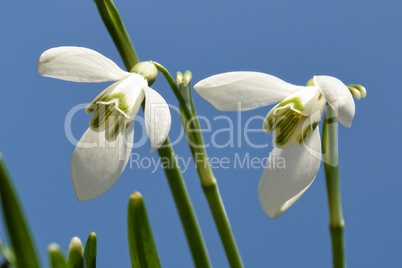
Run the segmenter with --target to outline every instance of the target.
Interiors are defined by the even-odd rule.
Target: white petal
[[[345,84],[338,79],[334,77],[328,76],[314,76],[314,82],[316,86],[320,89],[326,100],[338,113],[338,121],[346,127],[350,127],[355,113],[355,104],[352,96],[349,90]]]
[[[93,82],[116,81],[122,79],[130,73],[124,71],[116,65],[113,61],[93,50],[81,47],[55,47],[57,48],[52,48],[44,52],[40,57],[38,65],[38,71],[41,75],[58,79],[76,82]]]
[[[144,90],[146,96],[145,99],[145,110],[144,114],[146,126],[147,133],[152,145],[152,151],[160,147],[166,139],[168,135],[170,129],[171,123],[171,116],[170,111],[168,105],[162,96],[157,92],[151,88],[145,85]]]
[[[94,132],[89,127],[80,140],[74,151],[71,163],[71,175],[76,194],[79,200],[86,200],[95,198],[102,194],[112,187],[126,167],[131,151],[131,147],[134,133],[133,128],[133,122],[127,128],[125,132],[121,133],[114,142],[108,142],[105,138],[105,132]]]
[[[226,111],[236,111],[240,109],[243,110],[248,110],[269,105],[280,101],[291,94],[297,91],[300,87],[288,83],[274,76],[257,72],[229,72],[212,76],[198,82],[194,87],[197,92],[205,99],[210,102],[213,106],[219,110]]]
[[[321,150],[319,131],[318,126],[307,140],[305,146],[295,146],[285,149],[274,148],[270,155],[259,183],[258,191],[260,203],[263,209],[270,218],[277,218],[296,202],[308,188],[314,180],[317,174],[320,164],[320,153],[314,154],[312,154],[304,147],[306,146],[310,149],[316,152],[320,152]]]

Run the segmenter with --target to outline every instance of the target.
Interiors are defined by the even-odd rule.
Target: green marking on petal
[[[303,144],[303,143],[310,135],[316,128],[318,126],[318,122],[315,122],[309,125],[305,128],[304,128],[302,132],[299,136],[297,141],[298,141],[299,144]]]
[[[325,102],[325,97],[318,89],[311,87],[304,91],[300,91],[286,98],[271,110],[265,118],[263,126],[267,133],[275,132],[276,134],[274,140],[275,145],[281,148],[285,148],[293,144],[295,145],[299,145],[312,134],[313,130],[316,128],[320,119],[318,118],[324,108]],[[310,124],[306,128],[306,124]]]
[[[298,110],[296,111],[302,112],[304,108],[304,105],[302,103],[300,98],[299,97],[295,97],[290,99],[285,99],[284,101],[280,102],[277,108],[279,108],[287,106],[289,104],[291,104],[293,109]]]
[[[273,121],[272,125],[276,132],[275,143],[279,146],[284,146],[290,141],[296,130],[299,124],[300,120],[304,120],[307,117],[293,110],[289,107],[281,109],[273,112],[273,119],[269,117],[268,121]]]
[[[294,98],[286,99],[273,108],[268,114],[265,119],[263,125],[264,130],[268,133],[276,132],[274,139],[276,146],[283,148],[287,147],[292,144],[302,144],[312,133],[317,126],[319,121],[315,122],[312,121],[317,119],[310,119],[312,123],[305,127],[303,123],[307,121],[310,116],[310,113],[307,108],[303,106],[301,99],[297,97],[292,97]],[[319,101],[324,100],[322,94],[318,93],[314,99]],[[303,114],[303,112],[308,112],[308,114]]]
[[[283,127],[277,127],[276,132],[277,130],[277,133],[275,139],[276,143],[279,145],[283,146],[289,141],[296,129],[299,121],[300,120],[299,118],[295,118],[289,117],[283,125]]]
[[[104,95],[100,98],[87,107],[87,111],[92,112],[94,115],[90,122],[90,128],[95,131],[102,132],[100,131],[105,131],[105,136],[107,140],[112,141],[116,140],[117,136],[124,130],[125,121],[128,117],[129,107],[128,107],[125,94],[120,92],[121,93],[117,93],[106,95]]]
[[[96,104],[97,108],[98,109],[94,109],[94,115],[90,122],[91,129],[98,131],[102,130],[106,122],[108,121],[115,110],[116,103],[112,103],[110,104],[105,104],[107,105],[101,104]]]
[[[91,120],[90,121],[90,125],[91,129],[95,130],[99,130],[100,125],[99,114],[98,112],[94,111],[94,114]]]
[[[97,105],[93,103],[90,103],[86,108],[86,113],[89,113],[87,114],[95,112],[96,108],[97,110]]]
[[[117,105],[120,110],[125,113],[128,114],[129,111],[129,107],[126,100],[126,96],[124,93],[120,92],[118,93],[110,94],[103,97],[98,101],[102,102],[106,102],[117,101]]]
[[[276,124],[275,128],[281,128],[285,126],[283,125],[289,124],[292,119],[292,114],[295,112],[290,109],[281,109],[286,111],[277,115],[276,116],[276,121],[275,119]]]
[[[105,132],[105,136],[108,141],[111,142],[115,141],[117,137],[125,128],[124,118],[123,117],[119,117],[110,128],[108,128]]]

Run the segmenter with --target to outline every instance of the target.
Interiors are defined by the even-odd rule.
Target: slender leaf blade
[[[54,243],[53,243],[49,245],[48,249],[48,253],[50,265],[51,268],[67,268],[67,263],[63,253],[58,245]]]
[[[82,244],[81,240],[77,237],[73,237],[71,240],[69,248],[68,258],[67,262],[68,268],[84,268],[84,264],[83,251]]]
[[[7,229],[7,231],[15,257],[15,266],[18,268],[39,268],[39,263],[35,247],[24,214],[17,195],[15,191],[5,165],[2,155],[0,153],[0,196],[3,213]]]
[[[89,235],[85,246],[84,255],[85,260],[86,268],[96,268],[97,247],[97,238],[95,232],[91,232]]]
[[[131,259],[132,263],[132,267],[154,267],[156,268],[161,267],[158,256],[156,247],[154,241],[150,224],[148,218],[146,209],[145,204],[141,195],[139,192],[135,192],[130,196],[128,210],[128,235],[130,254]]]

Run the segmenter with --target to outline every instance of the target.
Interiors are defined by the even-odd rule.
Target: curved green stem
[[[186,102],[181,93],[173,78],[167,69],[158,63],[154,62],[154,63],[157,68],[165,77],[177,98],[179,102],[183,120],[182,121],[189,143],[190,147],[197,169],[201,181],[202,187],[206,197],[216,225],[228,259],[231,267],[243,267],[242,261],[226,212],[224,205],[221,198],[218,185],[211,168],[205,148],[202,134],[200,130],[200,126],[198,118],[195,111],[194,105],[190,97],[190,103]]]
[[[187,105],[187,104],[180,91],[175,81],[168,70],[162,65],[161,64],[154,61],[152,61],[152,62],[156,67],[164,76],[165,78],[172,90],[178,100],[180,105],[183,109],[183,111],[184,115],[188,118],[192,118],[193,117],[192,113]]]
[[[168,180],[171,191],[175,201],[193,258],[196,267],[211,267],[209,257],[193,206],[190,199],[180,170],[176,160],[174,151],[170,143],[169,138],[167,138],[162,146],[158,150],[160,157],[168,160],[170,164],[164,170]],[[140,61],[132,45],[119,14],[116,8],[111,0],[95,0],[102,18],[115,44],[118,49],[127,70],[130,71],[135,64]]]
[[[342,268],[346,267],[344,231],[344,222],[342,210],[342,206],[340,188],[340,184],[338,166],[338,125],[336,113],[330,105],[327,105],[327,112],[325,121],[324,121],[322,146],[324,155],[324,163],[327,187],[329,205],[330,223],[330,228],[332,244],[333,258],[333,268]]]

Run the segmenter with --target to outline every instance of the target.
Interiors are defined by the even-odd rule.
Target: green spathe
[[[153,63],[149,61],[144,61],[146,62],[140,62],[135,65],[130,71],[131,72],[136,73],[142,76],[148,81],[148,85],[152,85],[153,83],[156,79],[158,74],[158,70],[157,69]]]

